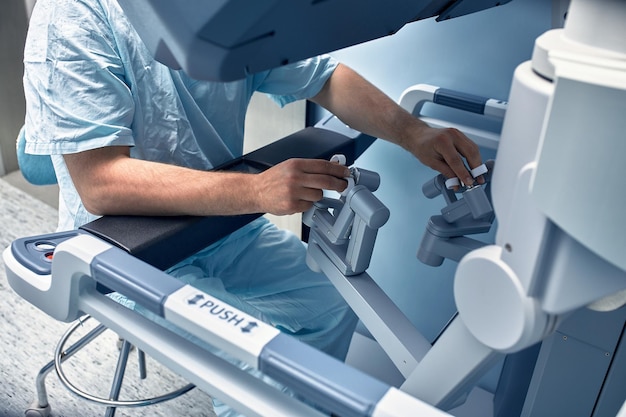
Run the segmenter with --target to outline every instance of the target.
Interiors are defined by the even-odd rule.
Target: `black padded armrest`
[[[81,227],[81,229],[91,233],[114,245],[123,249],[138,258],[160,269],[164,270],[261,216],[261,213],[237,216],[211,216],[205,217],[183,216],[104,216]],[[345,154],[348,164],[353,164],[355,159],[376,139],[362,134],[350,137],[331,130],[309,127],[234,160],[215,169],[251,172],[259,172],[287,159],[298,158],[328,159],[335,154]]]

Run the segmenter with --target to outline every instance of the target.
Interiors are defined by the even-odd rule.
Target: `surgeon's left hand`
[[[471,169],[475,168],[482,164],[482,159],[477,145],[461,132],[454,128],[433,128],[420,121],[420,124],[414,125],[399,144],[414,155],[425,165],[441,173],[447,178],[457,177],[465,184],[470,185],[476,181],[481,184],[485,182],[482,176],[474,179],[468,171],[467,166]]]

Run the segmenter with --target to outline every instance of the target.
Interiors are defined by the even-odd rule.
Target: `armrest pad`
[[[128,252],[138,258],[159,269],[164,270],[174,265],[178,262],[261,216],[261,213],[241,216],[211,216],[207,217],[177,216],[104,216],[80,228]]]
[[[239,216],[211,216],[205,217],[183,216],[105,216],[82,226],[81,229],[91,233],[144,261],[162,270],[166,269],[263,215],[259,213]],[[219,167],[215,170],[243,170],[249,172],[259,172],[289,158],[307,158],[328,159],[333,155],[339,153],[345,154],[348,164],[353,164],[355,159],[376,139],[363,134],[354,138],[345,136],[331,130],[309,127],[270,144]]]

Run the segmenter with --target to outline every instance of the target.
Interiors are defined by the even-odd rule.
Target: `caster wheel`
[[[44,407],[40,407],[37,403],[34,403],[31,407],[25,411],[25,416],[28,417],[49,417],[51,413],[51,408],[49,404]]]

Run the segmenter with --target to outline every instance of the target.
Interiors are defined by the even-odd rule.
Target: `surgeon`
[[[115,0],[39,0],[32,14],[24,54],[27,109],[25,124],[26,153],[51,156],[60,189],[58,230],[74,229],[103,215],[232,215],[263,212],[282,215],[306,211],[328,190],[341,191],[347,186],[348,168],[323,160],[290,159],[258,174],[208,171],[242,154],[246,108],[254,91],[266,93],[281,106],[306,98],[336,114],[344,122],[357,130],[391,141],[415,155],[423,163],[449,177],[460,177],[467,185],[474,182],[465,165],[474,168],[482,163],[477,145],[455,129],[433,129],[411,115],[345,65],[328,56],[320,56],[226,83],[193,80],[182,71],[168,68],[153,59]],[[305,246],[295,236],[260,218],[170,269],[169,273],[292,335],[342,360],[345,356],[357,318],[325,277],[309,270],[305,263]]]

